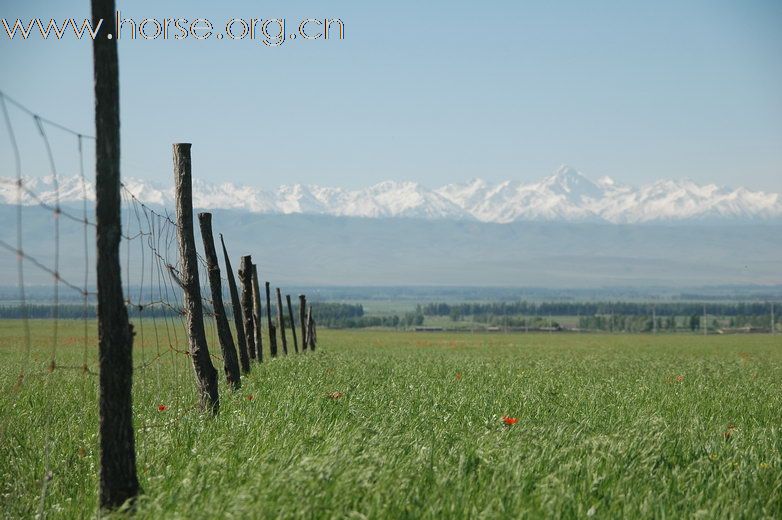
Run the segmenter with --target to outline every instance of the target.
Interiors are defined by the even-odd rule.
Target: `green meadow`
[[[256,364],[235,393],[226,388],[218,355],[214,359],[221,376],[221,409],[215,419],[200,414],[188,356],[168,348],[185,349],[182,331],[149,322],[136,329],[134,396],[138,472],[143,492],[135,507],[136,518],[724,518],[782,518],[782,337],[767,336],[413,333],[377,331],[319,331],[319,350]],[[0,321],[0,515],[5,518],[79,518],[97,515],[98,412],[96,347],[85,347],[83,321],[60,322],[54,347],[52,321],[31,321],[31,348],[26,349],[22,321]],[[95,345],[94,324],[89,324],[87,344]],[[57,368],[46,370],[54,354]],[[220,354],[212,335],[212,354]],[[519,420],[506,426],[505,416]]]

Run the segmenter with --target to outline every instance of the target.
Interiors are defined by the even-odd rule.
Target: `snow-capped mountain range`
[[[497,223],[532,221],[636,223],[723,219],[742,220],[768,220],[782,218],[782,199],[781,194],[697,184],[689,180],[663,180],[638,187],[624,185],[604,176],[595,183],[571,167],[561,166],[557,171],[537,182],[525,183],[514,181],[491,183],[480,179],[429,189],[415,182],[386,181],[367,188],[354,190],[300,184],[284,185],[272,190],[226,183],[212,184],[196,180],[194,184],[194,204],[196,208],[245,210],[256,213],[311,214],[373,218],[393,217],[472,220]],[[173,190],[148,181],[125,178],[126,189],[145,203],[173,207]],[[49,177],[25,178],[25,188],[47,204],[53,202],[55,195],[53,179]],[[84,190],[79,177],[59,177],[59,196],[62,203],[82,201]],[[10,204],[17,202],[18,191],[14,179],[0,178],[0,202]],[[23,193],[23,204],[34,204],[38,202],[28,193]],[[88,200],[94,198],[94,188],[88,180],[86,191]]]

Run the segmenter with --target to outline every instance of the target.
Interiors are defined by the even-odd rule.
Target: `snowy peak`
[[[367,195],[377,202],[381,207],[385,208],[384,216],[418,217],[427,218],[462,218],[469,217],[459,205],[437,193],[429,190],[414,182],[399,182],[387,181],[376,185],[369,189]]]
[[[569,200],[575,202],[579,202],[590,198],[595,199],[601,197],[603,192],[599,186],[591,181],[578,171],[566,165],[562,165],[552,176],[546,178],[541,182],[541,186],[554,194],[564,196]]]
[[[343,188],[296,184],[280,186],[271,190],[229,183],[213,184],[198,180],[194,182],[194,205],[198,208],[244,210],[257,213],[312,214],[373,218],[408,218],[474,220],[498,223],[521,221],[543,221],[637,223],[695,220],[765,220],[782,219],[782,198],[778,193],[754,192],[744,188],[732,189],[711,184],[700,185],[690,180],[661,180],[639,187],[627,186],[605,176],[594,182],[575,169],[563,164],[552,174],[534,183],[523,183],[510,180],[493,184],[481,179],[446,185],[433,190],[414,182],[385,181],[367,188],[352,190]],[[19,191],[14,178],[0,178],[0,203],[15,204],[19,200],[26,205],[60,202],[65,204],[85,200],[94,200],[94,184],[75,176],[48,177],[25,178],[23,191]],[[127,191],[145,203],[173,207],[173,193],[171,187],[162,187],[147,181],[127,178],[123,181]]]

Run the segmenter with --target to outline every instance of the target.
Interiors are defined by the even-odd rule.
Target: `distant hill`
[[[362,218],[304,214],[278,215],[235,210],[213,210],[214,234],[223,232],[236,269],[240,255],[251,253],[259,265],[262,278],[288,285],[429,285],[575,288],[596,287],[701,286],[739,284],[782,284],[782,230],[778,224],[759,222],[650,224],[646,225],[610,224],[595,222],[517,222],[502,224],[465,220],[409,218]],[[50,264],[53,257],[53,220],[50,212],[30,205],[23,210],[25,252]],[[61,222],[61,269],[64,277],[82,280],[84,250],[82,224],[63,218]],[[0,204],[0,239],[15,244],[16,207]],[[15,255],[0,250],[0,285],[16,284]],[[130,255],[123,247],[123,263],[130,259],[131,280],[139,279],[141,264],[141,240],[132,241]],[[28,283],[48,283],[51,278],[28,266],[25,273]],[[156,239],[172,241],[170,251],[176,256],[176,243],[171,236]],[[151,259],[147,250],[143,265],[149,271]],[[94,243],[90,240],[89,257],[94,260]],[[134,225],[125,232],[134,233]]]

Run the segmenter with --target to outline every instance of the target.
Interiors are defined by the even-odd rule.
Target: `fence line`
[[[84,385],[92,385],[100,371],[94,355],[98,337],[89,331],[94,326],[96,290],[90,272],[95,267],[90,249],[95,246],[98,221],[90,215],[90,183],[85,172],[86,154],[84,142],[95,138],[43,117],[0,91],[0,105],[12,155],[14,179],[0,178],[0,185],[15,193],[15,236],[13,240],[0,237],[0,253],[7,253],[14,258],[23,337],[19,352],[19,373],[14,386],[18,392],[31,381],[41,382],[53,393],[53,373],[63,371],[81,374]],[[120,244],[121,271],[124,276],[123,300],[136,340],[135,350],[139,358],[131,367],[138,377],[136,392],[143,391],[161,395],[165,387],[163,365],[170,364],[176,381],[190,376],[179,370],[180,361],[193,360],[194,349],[187,347],[186,323],[188,311],[181,284],[186,270],[176,248],[184,228],[166,208],[157,209],[144,202],[124,183],[119,184],[119,202],[121,223]],[[205,345],[222,344],[222,355],[210,351],[207,361],[227,368],[230,356],[237,360],[236,343],[231,335],[242,331],[222,328],[218,321],[227,318],[222,301],[222,287],[230,286],[235,273],[219,270],[213,242],[205,257],[194,249],[194,270],[198,278]],[[50,319],[44,322],[53,328],[47,339],[45,368],[36,367],[38,343],[33,341],[28,293],[27,268],[51,279]],[[47,195],[35,188],[34,177],[25,177],[23,155],[19,146],[19,134],[14,116],[19,114],[32,122],[41,140],[41,155],[47,161],[53,193]],[[62,362],[70,356],[61,353],[62,290],[73,292],[79,299],[81,348],[74,356],[81,364]],[[57,477],[51,472],[54,459],[52,436],[56,413],[48,413],[44,419],[43,472],[37,511],[43,517],[47,509],[46,499],[51,480]],[[79,209],[62,206],[60,164],[74,157],[82,200]],[[36,249],[25,250],[26,219],[29,212],[51,218],[51,232],[35,238]],[[142,453],[148,448],[146,433],[153,428],[170,425],[172,421],[150,420],[143,413],[136,427]],[[65,132],[66,139],[74,141],[67,157],[56,154],[49,127]],[[258,309],[250,302],[250,314],[258,313],[246,335],[259,338],[262,313],[258,297]],[[77,227],[81,238],[76,242],[63,236],[64,223],[71,229]],[[277,289],[279,330],[284,334],[284,314]],[[171,387],[171,399],[188,399],[187,395],[176,394],[178,387]],[[230,269],[228,252],[223,242],[225,269]],[[273,322],[271,305],[266,310],[268,323]],[[233,310],[242,309],[241,303],[232,299]],[[192,409],[185,406],[174,422]],[[49,239],[50,252],[39,252]],[[229,388],[239,388],[229,377]],[[262,362],[264,353],[260,349],[257,358]],[[252,272],[257,280],[257,268],[252,264]],[[69,261],[64,264],[64,252],[68,253]],[[101,503],[105,505],[102,486]],[[252,369],[248,363],[245,375]]]

